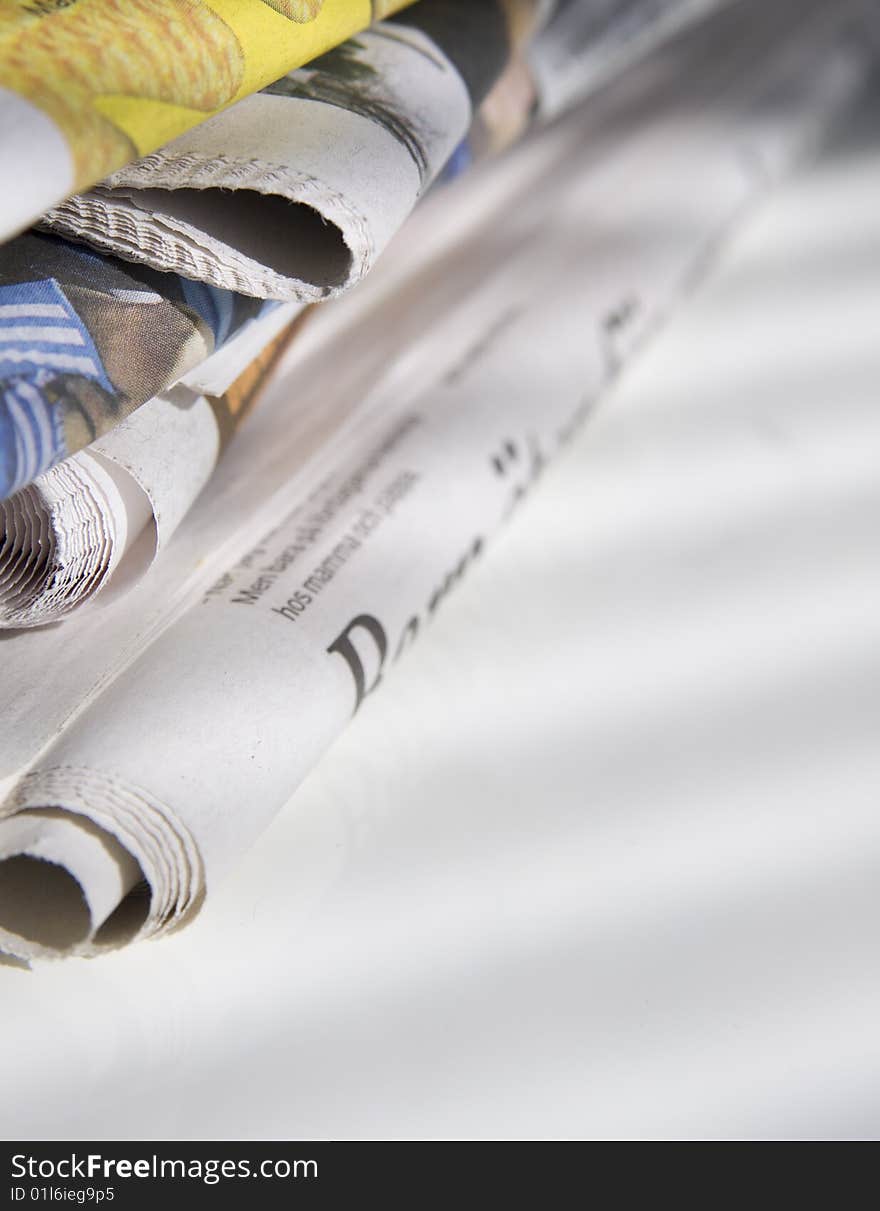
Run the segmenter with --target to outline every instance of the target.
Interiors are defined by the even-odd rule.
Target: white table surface
[[[415,649],[186,932],[97,961],[0,970],[0,1136],[27,1139],[877,1137],[880,1132],[880,135],[876,112],[842,146],[780,191],[729,245],[718,270],[634,366]]]

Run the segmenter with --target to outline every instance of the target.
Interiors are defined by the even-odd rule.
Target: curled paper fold
[[[17,188],[5,190],[0,205],[0,239],[11,236],[71,192],[88,187],[127,162],[145,154],[313,58],[412,0],[213,0],[72,0],[35,3],[24,0],[5,0],[0,9],[0,173]]]
[[[299,308],[286,305],[250,323],[222,351],[207,360],[172,392],[155,397],[97,442],[55,466],[0,505],[0,629],[30,627],[57,622],[99,597],[105,601],[107,588],[125,589],[137,582],[169,540],[209,480],[226,445],[250,411],[272,365],[292,335]]]
[[[362,279],[465,137],[477,108],[507,68],[521,38],[534,27],[542,6],[531,0],[422,0],[399,19],[382,23],[305,67],[293,72],[149,156],[122,169],[89,193],[73,197],[44,216],[43,227],[120,256],[230,290],[263,298],[314,302],[338,293]]]
[[[235,336],[240,327],[265,310],[264,297],[312,302],[350,286],[366,273],[465,134],[475,106],[503,72],[511,54],[542,11],[536,0],[424,0],[393,23],[382,24],[309,69],[280,80],[133,168],[124,188],[98,190],[73,200],[46,219],[75,241],[28,233],[0,249],[0,500],[108,431]],[[81,239],[105,250],[103,257],[78,244]]]

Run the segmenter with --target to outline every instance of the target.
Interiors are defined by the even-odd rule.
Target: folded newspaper
[[[9,237],[75,190],[85,189],[134,158],[143,156],[227,106],[251,94],[413,0],[211,0],[1,0],[0,5],[0,175],[16,188],[5,188],[0,205],[0,239]]]
[[[544,0],[420,0],[419,4],[282,79],[140,161],[121,169],[92,191],[71,198],[45,215],[42,226],[120,256],[259,297],[311,302],[336,294],[364,276],[417,201],[447,163],[490,97],[482,116],[501,128],[483,142],[492,151],[518,134],[539,101],[545,114],[556,114],[610,77],[629,58],[726,0],[605,0],[605,4],[570,4],[558,16],[546,39],[533,40],[553,10]],[[538,87],[515,69],[529,61]],[[517,122],[498,111],[520,102]]]
[[[740,0],[605,90],[590,104],[426,202],[380,268],[354,295],[318,310],[291,346],[275,384],[187,522],[143,583],[115,605],[51,629],[4,639],[7,718],[0,743],[0,771],[9,790],[0,814],[0,947],[21,958],[93,953],[184,924],[284,803],[316,760],[416,640],[598,398],[603,387],[692,282],[725,230],[824,134],[866,83],[877,57],[877,7],[850,0],[830,6],[818,0]]]
[[[347,47],[295,85],[289,77],[274,86],[282,92],[248,99],[206,127],[223,148],[233,126],[241,151],[235,172],[256,166],[268,138],[270,153],[307,169],[314,148],[334,165],[332,204],[320,211],[251,190],[179,189],[165,195],[180,200],[196,198],[222,225],[242,211],[235,199],[260,199],[270,207],[248,215],[247,240],[262,244],[265,258],[312,263],[314,278],[342,273],[338,288],[357,279],[408,214],[424,184],[438,171],[467,130],[472,105],[503,72],[510,44],[526,35],[544,9],[536,0],[425,0],[425,24],[440,42],[454,46],[461,74],[418,27],[394,26]],[[257,301],[233,294],[241,286],[249,296],[273,294],[273,270],[225,271],[221,257],[216,271],[202,274],[182,243],[171,258],[150,257],[150,226],[135,231],[130,246],[116,248],[143,266],[91,253],[78,244],[28,233],[0,248],[0,499],[25,486],[44,471],[107,432],[152,397],[171,386],[261,310]],[[337,213],[353,245],[360,241],[356,267],[340,268],[350,253],[330,220]],[[285,292],[309,298],[323,293],[316,286]],[[285,207],[280,229],[274,221],[272,202]],[[214,166],[231,160],[221,152]],[[175,265],[181,272],[155,272]],[[265,106],[279,119],[267,120]]]
[[[245,328],[228,345],[170,392],[156,397],[101,440],[63,462],[0,505],[0,628],[19,628],[59,621],[109,588],[124,589],[139,580],[168,541],[208,481],[223,450],[250,411],[269,372],[298,325],[289,308],[280,308]]]
[[[228,289],[265,298],[313,302],[335,294],[361,279],[466,136],[476,110],[506,69],[517,48],[548,11],[545,0],[422,0],[414,7],[358,36],[306,67],[293,72],[149,156],[121,170],[88,194],[74,196],[45,215],[42,226],[121,256]]]
[[[410,210],[419,192],[405,174],[375,172],[358,152],[365,128],[393,148],[404,164],[431,162],[431,178],[465,129],[447,90],[421,84],[427,73],[455,79],[470,98],[467,116],[482,97],[477,120],[471,126],[466,157],[458,150],[455,172],[523,132],[543,88],[541,77],[525,71],[523,54],[539,51],[533,36],[553,10],[540,0],[422,0],[408,25],[386,22],[303,72],[286,77],[282,111],[290,112],[295,81],[305,74],[311,90],[303,122],[277,123],[271,136],[290,159],[299,161],[315,146],[337,166],[346,214],[360,216],[353,230],[370,234],[370,253],[357,270],[362,273],[379,250],[378,220],[386,237]],[[214,412],[206,403],[184,407],[187,397],[180,386],[173,401],[161,397],[125,421],[89,451],[49,471],[0,510],[0,531],[7,539],[0,552],[0,627],[36,625],[64,618],[74,607],[95,602],[111,582],[130,584],[169,537],[203,487],[218,455]],[[644,48],[720,0],[615,1],[599,13],[591,2],[576,8],[593,14],[589,27],[566,39],[570,57],[563,63],[554,50],[554,72],[580,78],[582,94],[633,54],[633,42]],[[267,341],[284,322],[284,310],[247,323],[247,332],[209,359],[203,380],[220,358],[240,369],[256,351],[262,330]],[[287,256],[297,223],[289,219],[268,243]],[[222,211],[234,192],[205,188],[204,205]],[[561,10],[545,35],[552,47],[559,43],[558,23],[570,23],[571,5]],[[301,258],[303,245],[327,268],[327,257],[314,242],[292,240],[293,253]],[[230,113],[207,123],[195,133],[200,140],[215,126],[242,124]],[[372,211],[359,211],[355,203],[369,178]],[[461,68],[437,69],[445,60],[440,45],[446,45]],[[10,376],[21,377],[27,357],[21,347]],[[321,214],[323,233],[337,231],[326,209]],[[395,69],[410,58],[414,60],[409,76]],[[394,81],[406,81],[390,107]],[[216,397],[218,388],[202,383],[197,389]],[[303,136],[310,131],[322,132],[316,144]],[[258,97],[241,102],[240,109],[257,106]],[[17,420],[29,419],[29,411],[19,408]],[[390,69],[384,47],[394,48]],[[310,181],[321,165],[314,162],[309,169]],[[326,122],[309,115],[326,110]],[[304,208],[285,204],[292,216]],[[443,139],[420,132],[445,131]],[[107,461],[113,465],[109,484],[106,479]],[[266,223],[254,222],[265,237]],[[634,13],[642,17],[634,34]],[[181,381],[192,386],[193,372]],[[177,157],[172,147],[161,156]]]

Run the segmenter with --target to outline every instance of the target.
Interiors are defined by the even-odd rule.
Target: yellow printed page
[[[76,189],[84,189],[126,163],[153,150],[217,112],[331,48],[377,19],[404,7],[413,0],[45,0],[0,0],[0,86],[15,92],[49,116],[64,135],[74,158]]]

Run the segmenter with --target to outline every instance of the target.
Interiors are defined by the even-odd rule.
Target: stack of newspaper
[[[872,0],[366,0],[3,0],[0,4],[0,159],[8,184],[0,203],[0,596],[4,697],[0,728],[0,951],[25,959],[94,953],[183,924],[281,806],[355,711],[390,674],[629,357],[703,269],[727,228],[828,131],[867,84],[878,59],[879,16]]]

